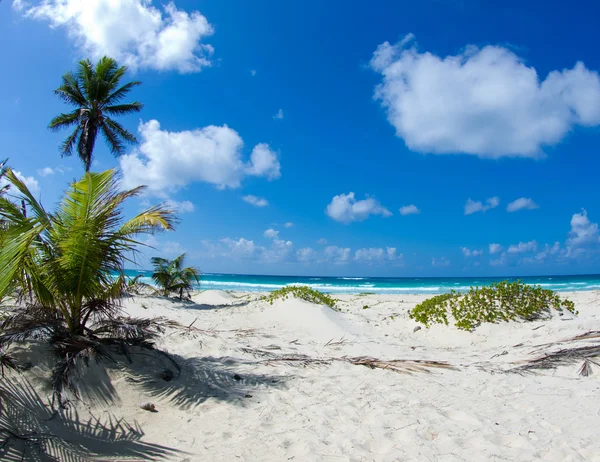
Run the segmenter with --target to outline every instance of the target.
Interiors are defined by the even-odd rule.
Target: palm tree
[[[54,93],[66,103],[77,108],[71,112],[61,114],[50,121],[49,128],[54,131],[70,127],[75,127],[73,131],[62,144],[60,150],[63,156],[71,156],[75,149],[85,166],[86,172],[90,170],[93,152],[98,132],[102,132],[109,148],[115,156],[123,155],[126,143],[137,143],[136,137],[113,119],[110,116],[118,116],[140,111],[143,106],[140,102],[121,103],[122,99],[136,86],[142,82],[133,81],[120,86],[120,81],[127,70],[125,66],[119,67],[115,60],[104,56],[95,66],[88,60],[79,61],[77,73],[68,72],[62,76],[62,84]]]
[[[30,213],[26,217],[20,207],[5,197],[0,197],[0,219],[8,223],[0,232],[0,301],[8,302],[16,291],[22,301],[1,324],[0,347],[7,347],[13,342],[34,338],[48,341],[60,359],[53,371],[52,381],[59,399],[65,385],[76,393],[76,385],[73,378],[81,361],[87,364],[90,358],[103,359],[111,358],[115,348],[124,353],[128,344],[150,349],[154,345],[149,341],[161,331],[161,325],[150,320],[139,320],[122,317],[118,299],[124,284],[124,264],[140,244],[136,239],[138,235],[173,229],[175,219],[172,211],[163,205],[152,207],[123,223],[121,207],[125,200],[138,194],[144,189],[122,190],[114,170],[97,173],[86,173],[81,180],[70,185],[55,213],[48,213],[9,168],[5,174],[12,187],[19,192],[27,204]]]
[[[179,298],[183,300],[183,292],[193,289],[193,282],[199,283],[200,271],[194,267],[184,267],[185,253],[171,261],[163,258],[157,257],[152,258],[151,261],[154,267],[154,271],[152,278],[161,291],[164,296],[168,296],[172,292],[179,292]]]

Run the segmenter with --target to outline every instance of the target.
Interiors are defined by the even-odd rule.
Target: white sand
[[[589,378],[576,374],[582,361],[533,374],[508,373],[523,361],[563,347],[550,344],[590,331],[600,331],[600,291],[568,294],[581,314],[577,318],[566,314],[548,321],[483,325],[471,333],[440,325],[412,332],[417,324],[408,318],[408,310],[427,296],[407,295],[340,296],[342,313],[294,299],[267,304],[258,295],[209,291],[193,296],[195,304],[141,296],[126,302],[126,310],[133,316],[149,317],[162,316],[211,332],[168,330],[159,346],[180,359],[182,374],[169,383],[156,377],[162,366],[150,358],[133,358],[156,380],[146,386],[129,380],[123,372],[109,371],[117,398],[111,404],[96,398],[76,405],[82,414],[110,415],[140,424],[146,441],[182,451],[169,457],[173,460],[206,461],[313,461],[480,461],[489,460],[600,461],[600,367]],[[260,350],[266,355],[304,354],[317,359],[368,356],[384,359],[410,359],[448,361],[455,370],[440,369],[408,375],[336,361],[329,365],[304,367],[299,364],[266,364],[249,350]],[[139,402],[154,402],[159,412],[152,413],[139,409]],[[599,344],[600,338],[577,342],[577,346]]]

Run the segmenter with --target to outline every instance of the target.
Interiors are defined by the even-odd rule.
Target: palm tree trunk
[[[179,297],[181,301],[183,297],[183,287],[181,287],[180,290],[180,295]]]
[[[97,124],[92,120],[88,120],[82,134],[84,138],[84,152],[80,154],[85,165],[86,172],[89,172],[91,167],[92,161],[93,150],[95,145],[95,141],[97,136],[98,128]]]

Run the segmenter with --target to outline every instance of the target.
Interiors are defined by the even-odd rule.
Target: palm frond
[[[141,85],[141,82],[137,81],[133,81],[125,84],[113,92],[104,100],[103,105],[108,106],[113,105],[119,102],[136,86]]]
[[[103,112],[107,114],[114,115],[125,115],[130,114],[136,112],[140,112],[143,107],[143,104],[138,102],[134,102],[132,103],[124,104],[108,106],[103,107]]]
[[[137,138],[118,123],[110,118],[106,117],[104,123],[118,136],[122,139],[130,143],[137,143]]]
[[[70,113],[62,113],[52,119],[49,125],[49,128],[54,131],[57,131],[61,129],[66,128],[79,123],[80,119],[80,114],[79,109]]]
[[[120,141],[119,136],[112,131],[113,130],[105,123],[101,125],[101,129],[110,150],[113,155],[118,156],[124,153],[125,149],[125,145]]]

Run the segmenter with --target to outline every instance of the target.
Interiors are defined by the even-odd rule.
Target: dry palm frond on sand
[[[399,373],[410,374],[418,372],[429,372],[433,369],[437,368],[442,369],[456,369],[451,364],[441,361],[399,359],[393,360],[385,360],[363,356],[361,357],[334,357],[316,358],[305,355],[297,354],[278,355],[271,352],[257,349],[245,348],[241,350],[256,357],[266,358],[261,361],[262,364],[269,365],[285,364],[290,365],[298,365],[304,367],[324,366],[332,364],[334,362],[346,362],[355,365],[359,365],[368,367],[372,369],[387,369]]]

